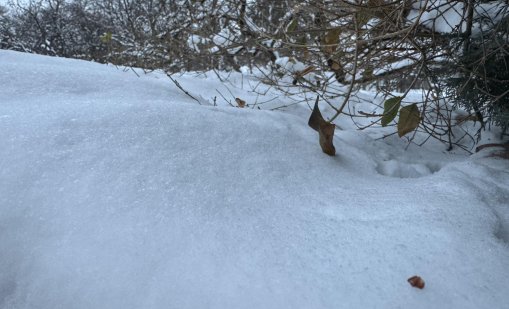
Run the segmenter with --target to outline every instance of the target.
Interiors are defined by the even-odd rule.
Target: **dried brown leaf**
[[[422,289],[425,287],[425,283],[423,279],[421,277],[417,276],[413,276],[407,280],[410,284],[413,287],[417,288]]]
[[[320,125],[326,123],[319,109],[318,105],[319,97],[317,97],[313,110],[308,122],[308,125],[316,131],[318,132],[319,130]]]
[[[246,106],[246,102],[243,100],[239,98],[235,98],[236,104],[237,102],[238,107],[243,108]]]
[[[316,69],[314,66],[309,66],[304,69],[304,70],[296,72],[296,77],[302,77],[308,74]]]
[[[333,138],[335,129],[335,125],[330,123],[326,123],[319,126],[319,142],[323,152],[331,156],[333,156],[337,153],[333,144]]]
[[[328,122],[324,119],[318,107],[319,96],[317,98],[313,110],[308,122],[309,126],[319,133],[319,142],[323,152],[331,156],[333,156],[337,153],[333,144],[333,138],[335,129],[335,125]]]

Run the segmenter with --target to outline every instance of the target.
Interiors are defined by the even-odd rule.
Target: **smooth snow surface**
[[[509,164],[505,160],[442,152],[442,146],[409,147],[396,137],[376,141],[368,132],[345,129],[336,131],[335,146],[339,154],[332,158],[321,153],[316,133],[307,127],[308,107],[291,112],[199,105],[176,88],[162,73],[136,76],[133,72],[87,62],[0,51],[0,308],[450,308],[507,308],[509,301]],[[208,101],[221,84],[214,75],[194,77],[187,75],[180,79],[188,91]],[[423,291],[411,287],[405,280],[417,274],[427,282]],[[245,99],[254,95],[238,87],[233,90]]]

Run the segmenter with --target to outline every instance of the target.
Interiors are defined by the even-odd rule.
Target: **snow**
[[[374,76],[375,75],[379,75],[399,69],[409,66],[415,65],[416,61],[417,60],[411,59],[401,59],[403,60],[396,61],[392,63],[387,64],[381,68],[378,68],[373,71]]]
[[[339,155],[330,158],[321,152],[315,132],[307,127],[308,107],[296,108],[290,112],[234,108],[218,99],[217,108],[210,103],[223,83],[211,75],[188,74],[178,78],[184,88],[202,99],[202,106],[184,94],[161,73],[136,76],[132,71],[81,61],[0,51],[0,294],[0,308],[414,308],[506,308],[509,301],[507,290],[509,279],[509,162],[487,156],[487,151],[470,156],[463,153],[450,154],[434,143],[406,148],[405,140],[394,137],[376,141],[374,131],[336,130],[335,145]],[[233,93],[248,101],[258,97],[234,79],[230,85]],[[427,282],[423,291],[411,287],[405,280],[417,274]],[[290,99],[280,95],[275,101],[285,104]]]
[[[194,35],[190,35],[187,41],[188,47],[193,50],[197,52],[200,52],[199,44],[205,44],[209,42],[209,40],[198,35],[192,34]]]
[[[239,30],[237,29],[232,30],[228,28],[224,28],[220,30],[220,32],[213,37],[212,40],[216,45],[224,47],[227,47],[231,45],[235,42],[235,38],[239,35]]]
[[[278,57],[275,62],[275,64],[281,68],[286,72],[294,73],[302,71],[307,67],[301,62],[292,57]]]
[[[464,17],[466,13],[463,2],[458,1],[436,0],[421,0],[413,4],[413,8],[408,14],[407,19],[412,23],[418,23],[434,31],[441,33],[465,32],[467,25]],[[508,16],[508,11],[509,6],[505,3],[501,1],[492,1],[485,3],[476,3],[474,9],[474,23],[472,28],[472,34],[476,36],[480,36],[490,30],[504,18]]]

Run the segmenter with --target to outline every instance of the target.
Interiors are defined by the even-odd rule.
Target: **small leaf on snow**
[[[393,121],[396,116],[399,109],[401,103],[402,97],[392,97],[394,98],[387,99],[384,103],[384,112],[381,121],[383,127],[387,126],[391,121]]]
[[[333,144],[333,138],[335,129],[335,125],[330,123],[326,123],[319,126],[319,142],[323,152],[331,156],[333,156],[337,153]]]
[[[246,106],[246,102],[243,100],[239,98],[235,98],[236,104],[237,102],[238,107],[243,108]]]
[[[417,288],[422,289],[425,287],[425,283],[423,279],[421,277],[417,276],[414,276],[406,280],[410,283],[410,284],[412,287],[416,287]]]
[[[333,138],[335,129],[335,125],[328,122],[324,119],[318,107],[319,96],[317,98],[313,110],[308,122],[309,126],[319,133],[319,142],[323,152],[331,156],[334,156],[336,152],[333,143]]]
[[[410,132],[414,131],[419,125],[420,121],[420,113],[416,103],[402,108],[401,107],[398,124],[397,129],[398,127],[398,134],[400,138]]]

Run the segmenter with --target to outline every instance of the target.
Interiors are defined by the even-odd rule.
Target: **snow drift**
[[[473,156],[444,154],[439,148],[412,148],[404,152],[405,144],[395,137],[377,142],[366,133],[351,130],[337,131],[335,141],[338,156],[331,158],[321,153],[315,132],[307,127],[305,117],[278,112],[199,105],[176,89],[162,74],[137,75],[109,66],[71,60],[0,51],[0,294],[0,308],[430,308],[504,308],[509,302],[507,287],[509,283],[509,175],[506,161]],[[186,88],[195,93],[220,85],[213,77],[187,78]],[[427,282],[423,291],[411,287],[405,280],[417,274]]]

